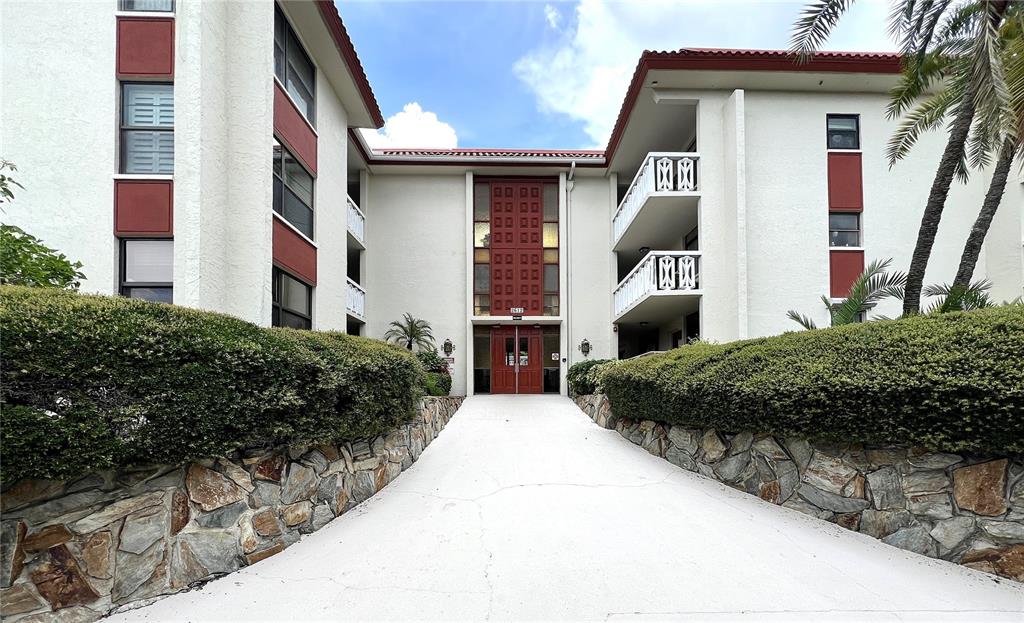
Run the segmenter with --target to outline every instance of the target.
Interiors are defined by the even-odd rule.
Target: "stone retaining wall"
[[[711,429],[701,430],[615,416],[604,394],[575,396],[576,404],[602,427],[613,429],[632,442],[678,466],[791,509],[803,512],[879,539],[900,548],[1024,582],[1024,462],[1019,459],[967,457],[904,447],[876,447],[857,444],[827,444],[798,439],[776,439],[770,435],[745,432],[733,434]]]
[[[244,451],[235,456],[195,462],[183,467],[155,466],[129,471],[92,473],[74,481],[22,480],[3,492],[0,561],[0,614],[4,621],[91,621],[117,608],[180,591],[274,555],[376,493],[410,466],[444,427],[461,404],[461,397],[425,398],[414,421],[381,437],[333,446],[297,447]]]

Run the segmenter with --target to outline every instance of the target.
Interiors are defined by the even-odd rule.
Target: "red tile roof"
[[[604,150],[552,150],[518,149],[457,148],[445,149],[415,148],[389,148],[385,149],[373,149],[373,154],[383,156],[452,157],[475,158],[512,158],[517,157],[598,159],[604,156]]]
[[[333,0],[317,0],[316,4],[323,20],[331,35],[342,58],[349,70],[369,114],[377,129],[384,125],[384,119],[374,95],[371,86],[351,40],[346,30]]]

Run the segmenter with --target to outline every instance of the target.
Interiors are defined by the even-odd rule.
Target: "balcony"
[[[634,250],[641,247],[657,248],[670,246],[697,226],[697,210],[701,194],[698,174],[699,154],[691,152],[653,152],[647,154],[613,217],[613,251]]]
[[[347,202],[347,227],[349,236],[356,244],[358,248],[365,248],[365,215],[350,197],[346,196]]]
[[[350,278],[347,278],[347,313],[358,320],[365,321],[365,304],[366,290]]]
[[[644,257],[617,286],[613,294],[615,323],[660,322],[666,318],[696,312],[701,293],[700,268],[701,251],[650,251]]]

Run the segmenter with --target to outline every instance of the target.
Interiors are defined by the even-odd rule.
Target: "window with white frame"
[[[272,270],[272,325],[300,329],[312,329],[312,287],[295,278],[275,266]]]
[[[314,220],[313,207],[314,179],[298,160],[285,148],[274,140],[273,155],[273,210],[312,241],[314,234]]]
[[[859,115],[837,115],[829,114],[827,118],[827,149],[860,150]]]
[[[119,0],[118,7],[120,11],[131,12],[174,12],[174,0]]]
[[[173,239],[121,239],[120,285],[120,293],[124,296],[158,302],[171,303],[173,299]]]
[[[120,165],[121,173],[140,174],[172,174],[174,167],[174,115],[173,84],[132,82],[122,84],[121,126],[121,152]]]
[[[829,215],[829,247],[857,247],[861,246],[860,214],[847,212],[831,212]]]
[[[315,68],[299,41],[280,8],[275,5],[274,44],[274,63],[276,76],[310,124],[315,124]]]

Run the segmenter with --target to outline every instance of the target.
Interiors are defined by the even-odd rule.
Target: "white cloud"
[[[562,16],[558,9],[548,3],[544,7],[544,12],[545,18],[550,28],[557,30],[561,21]]]
[[[455,148],[458,144],[457,133],[451,125],[440,120],[435,113],[423,110],[419,103],[412,102],[405,105],[401,111],[387,118],[384,127],[379,130],[362,129],[364,139],[371,148]]]
[[[581,0],[564,30],[554,43],[542,45],[520,58],[514,66],[514,73],[535,95],[539,109],[544,112],[562,114],[581,122],[594,147],[605,146],[637,62],[643,50],[672,50],[689,47],[787,48],[792,23],[803,5],[803,1],[767,2],[756,0],[655,0],[647,2],[611,2],[603,0]],[[886,50],[894,48],[884,36],[885,1],[876,0],[858,3],[840,26],[828,48],[833,49],[862,50]]]

